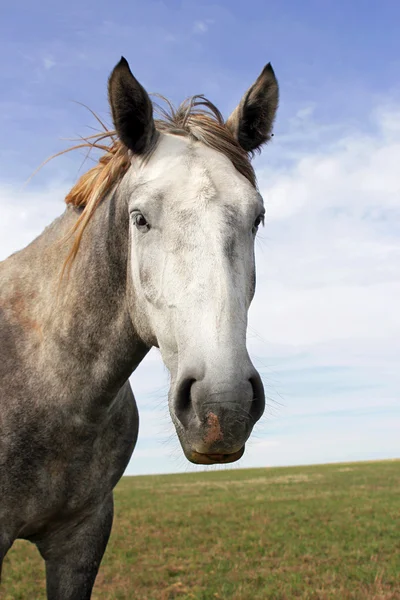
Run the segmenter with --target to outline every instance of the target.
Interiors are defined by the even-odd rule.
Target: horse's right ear
[[[111,73],[108,84],[108,94],[114,125],[118,136],[124,145],[136,155],[145,154],[151,147],[154,142],[156,131],[153,116],[153,109],[151,101],[146,91],[132,74],[128,62],[122,56],[120,61]]]

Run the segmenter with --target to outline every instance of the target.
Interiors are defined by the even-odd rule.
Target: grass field
[[[285,468],[216,471],[193,474],[123,478],[116,490],[116,516],[112,535],[95,587],[93,599],[144,600],[194,599],[199,600],[242,600],[341,599],[378,600],[400,599],[400,461],[380,462]],[[6,600],[44,599],[44,567],[33,546],[19,540],[5,559],[3,585],[0,596]]]

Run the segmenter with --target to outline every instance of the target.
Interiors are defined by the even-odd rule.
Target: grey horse
[[[111,74],[107,88],[115,130],[91,136],[79,145],[103,149],[101,160],[78,181],[66,198],[66,211],[29,245],[0,264],[0,563],[17,537],[34,542],[46,564],[47,596],[49,600],[88,600],[110,535],[113,518],[113,490],[130,460],[138,434],[138,412],[128,379],[152,346],[158,347],[170,375],[169,410],[185,455],[190,462],[204,465],[237,461],[241,457],[253,427],[264,411],[264,394],[261,379],[251,362],[246,347],[247,313],[255,291],[254,243],[257,230],[264,219],[264,209],[251,162],[252,154],[269,140],[278,103],[278,84],[269,63],[225,122],[217,108],[202,96],[196,96],[156,119],[153,104],[123,57]]]

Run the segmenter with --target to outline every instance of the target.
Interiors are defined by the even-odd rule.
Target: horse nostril
[[[265,408],[265,399],[264,388],[259,373],[255,372],[252,377],[248,378],[252,387],[253,393],[252,405],[251,406],[250,413],[253,418],[255,422],[259,420],[263,413]]]
[[[177,391],[175,403],[175,413],[177,417],[184,427],[187,427],[190,417],[192,409],[192,404],[191,389],[196,380],[193,378],[185,378],[180,383]]]

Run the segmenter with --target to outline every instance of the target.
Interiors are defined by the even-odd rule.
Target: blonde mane
[[[65,198],[67,205],[84,208],[68,237],[74,235],[74,241],[64,267],[73,261],[77,254],[83,234],[97,207],[102,200],[122,179],[129,168],[131,159],[128,149],[117,139],[116,132],[108,129],[96,114],[89,109],[104,130],[100,133],[82,138],[80,143],[55,155],[51,158],[76,149],[88,148],[88,156],[92,150],[96,149],[104,152],[95,166],[81,176]],[[186,100],[176,110],[166,98],[160,97],[167,105],[167,110],[153,103],[155,110],[161,118],[155,120],[155,126],[159,132],[185,136],[202,143],[226,155],[241,174],[255,187],[256,183],[255,173],[250,161],[250,156],[239,144],[226,124],[220,112],[212,103],[202,96],[195,96]]]

